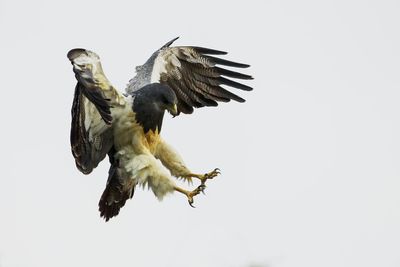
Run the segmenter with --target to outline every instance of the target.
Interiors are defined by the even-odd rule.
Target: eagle
[[[192,207],[195,196],[204,191],[206,181],[215,177],[220,173],[218,168],[204,174],[194,173],[186,165],[181,157],[160,135],[165,110],[175,117],[181,114],[192,114],[195,108],[217,106],[219,102],[228,102],[232,100],[244,102],[243,98],[222,87],[224,86],[249,91],[251,87],[230,79],[252,80],[252,76],[223,68],[223,66],[239,68],[247,68],[249,65],[222,59],[217,55],[226,55],[227,52],[196,46],[171,46],[175,38],[153,53],[143,65],[136,67],[136,76],[130,80],[124,93],[119,92],[110,82],[104,74],[99,56],[90,50],[79,48],[71,49],[66,55],[72,64],[77,82],[74,95],[71,113],[72,117],[70,137],[71,148],[77,169],[84,174],[90,174],[107,155],[110,165],[106,187],[98,204],[101,217],[107,221],[118,214],[128,199],[133,197],[136,186],[148,186],[160,201],[167,194],[177,191],[185,196]],[[172,177],[183,179],[191,184],[193,178],[199,179],[200,185],[192,190],[184,189],[176,184]]]

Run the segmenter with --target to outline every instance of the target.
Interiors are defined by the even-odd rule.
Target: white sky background
[[[191,3],[187,1],[137,2],[101,1],[0,1],[1,142],[0,217],[0,267],[136,266],[287,267],[400,266],[400,75],[400,2],[393,1],[200,1]],[[223,175],[208,183],[207,195],[197,197],[193,210],[182,195],[174,194],[159,203],[151,192],[139,190],[117,217],[106,223],[98,217],[97,204],[106,182],[109,162],[104,162],[88,177],[76,171],[69,144],[70,111],[75,81],[66,53],[72,48],[83,46],[100,54],[107,77],[122,91],[134,72],[134,66],[142,63],[158,48],[175,36],[181,36],[176,45],[197,45],[229,51],[228,59],[249,63],[253,66],[244,72],[254,75],[253,92],[237,92],[248,101],[244,104],[231,103],[197,111],[192,115],[165,119],[162,134],[179,152],[194,171],[204,172],[220,166]]]

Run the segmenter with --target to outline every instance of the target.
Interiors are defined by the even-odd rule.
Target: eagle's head
[[[161,91],[157,94],[155,103],[161,107],[161,109],[167,110],[170,114],[174,116],[174,117],[178,115],[178,111],[177,106],[178,101],[176,96],[173,90],[167,86],[161,86]]]
[[[145,133],[149,130],[156,131],[157,128],[160,133],[164,112],[167,111],[174,116],[178,115],[179,113],[177,106],[178,101],[176,96],[173,90],[168,86],[157,83],[154,83],[147,85],[136,91],[134,93],[133,111],[136,113],[136,119],[138,123],[142,125]]]
[[[153,109],[161,112],[164,113],[164,111],[168,111],[173,117],[179,115],[177,107],[178,100],[173,90],[167,86],[159,84],[151,84],[156,86],[147,87],[146,85],[143,89],[151,89],[146,91],[146,93],[153,105]]]
[[[169,87],[165,85],[158,83],[153,83],[143,87],[135,92],[135,99],[136,103],[145,105],[149,111],[151,110],[157,113],[167,111],[174,116],[178,115],[177,103],[178,103],[177,97],[173,90]]]

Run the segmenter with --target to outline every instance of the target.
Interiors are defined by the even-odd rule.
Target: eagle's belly
[[[114,139],[114,144],[116,152],[115,156],[119,163],[119,170],[124,179],[132,179],[135,184],[145,184],[149,182],[149,179],[152,179],[160,174],[154,174],[161,172],[166,175],[168,175],[160,161],[153,156],[159,142],[159,136],[158,132],[155,133],[150,130],[148,133],[144,134],[142,126],[135,121],[135,114],[130,107],[112,111],[120,113],[113,117],[118,119],[113,123]]]

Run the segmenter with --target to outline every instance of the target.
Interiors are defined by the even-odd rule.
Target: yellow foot
[[[188,200],[189,205],[194,208],[196,207],[194,206],[193,205],[194,202],[193,197],[197,195],[201,192],[204,193],[204,191],[206,187],[204,184],[202,184],[197,187],[197,188],[192,191],[191,191],[187,194]]]
[[[193,197],[197,195],[201,192],[205,193],[204,192],[204,188],[205,190],[206,186],[202,184],[192,191],[189,191],[184,189],[177,186],[176,185],[174,189],[179,192],[185,194],[188,199],[189,205],[194,208],[193,204],[194,202],[194,201]]]
[[[205,183],[208,179],[212,179],[221,173],[219,168],[217,168],[212,171],[203,175],[201,175],[198,177],[201,181],[201,185],[204,185]]]
[[[204,174],[200,174],[190,173],[186,175],[182,176],[182,178],[187,180],[191,181],[191,178],[196,178],[200,180],[201,181],[201,185],[204,185],[205,183],[208,179],[212,179],[221,173],[219,168],[215,168],[214,170],[208,173]]]

